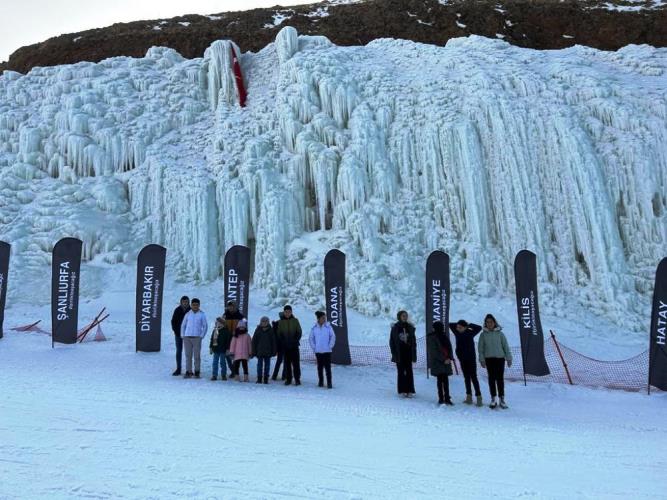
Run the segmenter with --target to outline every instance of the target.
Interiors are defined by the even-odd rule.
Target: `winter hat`
[[[464,327],[467,327],[468,325],[467,321],[461,319],[457,321],[457,325],[460,325]]]
[[[229,301],[228,301],[226,305],[229,306],[234,306],[236,305],[235,301],[231,300]]]
[[[270,323],[270,319],[266,316],[262,316],[260,320],[260,323]]]
[[[244,319],[240,319],[237,325],[237,327],[238,329],[243,330],[247,330],[247,321]]]
[[[445,331],[444,325],[442,321],[437,321],[433,323],[433,329],[435,333],[439,334],[443,334]]]
[[[407,311],[403,310],[400,310],[397,314],[397,320],[400,321],[401,321],[401,317],[403,314],[407,314]]]

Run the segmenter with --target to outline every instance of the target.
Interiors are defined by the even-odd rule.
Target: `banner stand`
[[[223,309],[229,301],[233,301],[246,320],[248,319],[249,307],[250,269],[250,261],[251,253],[250,248],[240,245],[234,245],[226,253],[224,259],[224,300]]]
[[[332,249],[325,255],[324,263],[325,299],[327,319],[332,327],[336,336],[336,340],[332,354],[332,363],[339,365],[348,365],[352,363],[349,343],[346,307],[346,290],[345,286],[346,268],[346,255],[338,249]]]
[[[444,323],[446,335],[449,337],[450,282],[450,259],[447,253],[437,250],[431,253],[427,258],[425,274],[425,334],[428,335],[431,331],[433,323],[437,321]],[[429,372],[428,367],[429,363],[428,354],[428,349],[426,349],[426,370],[427,378],[429,378]]]

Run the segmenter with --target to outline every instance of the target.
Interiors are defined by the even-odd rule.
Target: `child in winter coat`
[[[449,406],[454,406],[450,396],[448,377],[453,374],[452,365],[453,359],[451,343],[446,333],[444,324],[440,321],[433,322],[433,330],[427,335],[428,367],[432,375],[436,377],[438,393],[438,405],[445,404]]]
[[[333,329],[327,321],[326,313],[317,310],[316,314],[317,322],[312,328],[309,337],[309,342],[312,349],[316,356],[317,361],[318,381],[318,387],[324,387],[324,373],[326,370],[327,384],[327,388],[332,389],[332,383],[331,358],[332,351],[336,341],[336,337]]]
[[[503,410],[508,408],[505,402],[504,395],[504,372],[505,362],[507,362],[507,366],[511,368],[512,360],[512,354],[505,336],[493,315],[487,314],[484,323],[484,327],[480,336],[478,347],[479,359],[481,366],[487,368],[489,386],[492,399],[490,406],[491,410],[497,408],[498,404],[496,400],[496,394],[500,399],[500,406]]]
[[[268,317],[265,316],[261,318],[260,323],[256,328],[252,338],[252,352],[257,358],[257,384],[263,383],[268,384],[271,365],[271,359],[276,353],[276,337],[274,333],[273,328]]]
[[[248,373],[248,361],[252,353],[251,337],[248,333],[247,324],[246,320],[243,319],[239,321],[230,345],[230,352],[233,356],[234,362],[234,374],[240,382],[240,367],[243,366],[244,376],[244,382],[248,382],[249,378]]]
[[[209,348],[210,352],[213,356],[212,375],[211,380],[217,380],[218,366],[220,367],[221,375],[221,380],[227,380],[227,365],[229,361],[226,354],[230,347],[232,336],[231,332],[226,327],[224,318],[218,317],[216,320],[215,326],[211,336]]]

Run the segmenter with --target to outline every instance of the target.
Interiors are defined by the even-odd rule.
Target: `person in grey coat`
[[[484,325],[478,344],[478,350],[479,360],[482,367],[487,369],[489,387],[492,400],[490,406],[491,410],[497,408],[499,403],[495,400],[497,395],[501,399],[499,404],[502,409],[508,408],[505,401],[504,384],[504,369],[506,361],[509,368],[512,364],[512,354],[502,328],[497,322],[493,315],[487,314],[485,318]]]

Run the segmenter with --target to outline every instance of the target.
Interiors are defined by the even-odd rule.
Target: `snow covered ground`
[[[494,411],[460,405],[464,391],[461,377],[452,377],[454,408],[437,408],[433,379],[417,374],[417,397],[413,400],[398,399],[394,387],[394,370],[390,367],[334,367],[334,390],[317,389],[314,365],[304,365],[303,387],[270,386],[171,377],[174,350],[166,334],[161,354],[135,354],[132,322],[118,318],[119,303],[104,330],[110,341],[52,348],[46,335],[8,332],[0,344],[2,391],[0,411],[0,498],[427,498],[662,498],[665,491],[664,471],[667,466],[662,423],[667,412],[667,396],[607,391],[546,384],[508,384],[509,411]],[[210,356],[204,354],[204,376],[209,374]],[[11,310],[11,324],[21,316]]]

